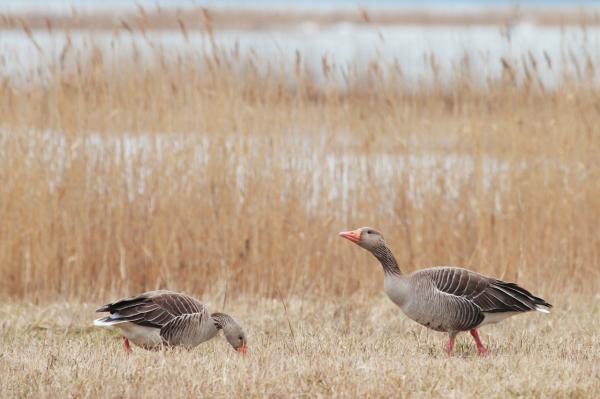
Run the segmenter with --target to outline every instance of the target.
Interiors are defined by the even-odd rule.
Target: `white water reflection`
[[[511,61],[521,77],[525,65],[531,69],[533,59],[540,79],[545,86],[551,86],[568,74],[585,73],[588,61],[595,65],[600,65],[600,28],[562,27],[538,26],[525,22],[511,27],[509,38],[501,28],[490,26],[365,26],[343,23],[322,27],[305,23],[298,28],[260,31],[244,31],[228,30],[216,32],[216,45],[227,54],[238,52],[242,57],[250,57],[256,65],[265,69],[270,65],[282,66],[291,77],[298,53],[317,79],[323,79],[321,64],[324,56],[337,72],[333,80],[343,86],[347,75],[363,75],[372,61],[401,70],[409,83],[432,78],[432,53],[441,79],[446,80],[456,69],[464,68],[467,57],[469,67],[481,81],[499,76],[502,70],[501,57]],[[64,68],[75,68],[78,57],[96,47],[102,50],[107,60],[119,61],[124,57],[136,57],[140,65],[151,60],[153,56],[161,55],[175,62],[178,56],[187,55],[196,56],[200,66],[202,57],[213,53],[209,38],[201,32],[191,31],[187,39],[178,31],[123,32],[113,33],[106,31],[73,31],[68,36],[63,32],[33,31],[32,39],[19,30],[5,30],[0,33],[0,74],[27,81],[48,77],[51,73],[50,65],[60,65]],[[598,71],[586,70],[598,79]]]
[[[55,190],[64,181],[66,171],[80,160],[79,167],[85,168],[85,188],[109,198],[114,197],[114,207],[120,202],[124,192],[131,203],[143,195],[176,196],[192,187],[200,187],[208,192],[215,185],[237,193],[240,206],[259,199],[247,196],[254,191],[251,186],[260,183],[277,193],[282,201],[289,200],[291,195],[297,195],[300,186],[303,193],[302,201],[308,211],[318,209],[323,202],[335,202],[340,216],[346,215],[353,207],[353,195],[368,196],[371,189],[387,193],[375,206],[382,215],[394,216],[397,198],[406,195],[414,207],[420,207],[428,197],[445,198],[449,201],[458,200],[466,186],[475,185],[494,195],[497,211],[503,211],[501,199],[504,190],[509,190],[511,179],[535,166],[557,166],[556,160],[532,157],[518,162],[509,162],[489,156],[475,157],[468,154],[432,152],[414,154],[370,153],[356,153],[350,150],[330,150],[316,139],[304,137],[283,139],[278,144],[256,137],[238,137],[220,138],[182,134],[158,134],[109,136],[94,134],[68,141],[60,132],[19,132],[20,147],[27,156],[22,160],[29,169],[43,170],[50,189]],[[584,181],[587,175],[585,166],[581,163],[568,164],[560,163],[565,188],[574,182]],[[0,134],[0,166],[7,167],[8,151],[9,132],[3,130]],[[161,193],[154,192],[154,184],[160,180]],[[288,150],[280,151],[285,146]]]

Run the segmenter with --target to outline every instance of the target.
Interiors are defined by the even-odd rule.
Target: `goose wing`
[[[188,347],[192,347],[204,341],[209,339],[217,332],[216,327],[208,322],[209,314],[205,309],[203,312],[191,314],[183,314],[175,317],[161,328],[160,335],[166,343],[173,346],[180,345]],[[209,328],[212,327],[212,335]]]
[[[528,291],[514,283],[509,283],[482,275],[462,268],[446,267],[426,269],[429,277],[433,282],[437,290],[446,294],[466,299],[478,307],[483,312],[489,313],[508,312],[523,312],[535,310],[545,311],[552,306],[544,300],[535,296]]]
[[[109,312],[110,314],[105,321],[114,322],[131,322],[141,326],[158,328],[162,328],[174,319],[180,316],[186,315],[201,314],[206,312],[206,306],[190,296],[183,294],[165,290],[151,291],[135,296],[104,305],[96,310],[98,312]]]

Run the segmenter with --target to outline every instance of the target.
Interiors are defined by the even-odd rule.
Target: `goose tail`
[[[118,323],[123,322],[120,320],[116,320],[109,317],[105,317],[97,319],[93,320],[93,325],[96,326],[100,327],[109,328]]]
[[[550,308],[553,306],[549,304],[538,304],[535,306],[535,310],[540,312],[548,314],[550,313]]]

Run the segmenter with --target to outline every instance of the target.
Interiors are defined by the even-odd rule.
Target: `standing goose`
[[[381,263],[384,273],[384,289],[389,298],[411,319],[435,331],[448,332],[449,338],[445,350],[448,355],[452,353],[456,335],[460,332],[469,330],[475,341],[479,355],[485,355],[488,351],[479,338],[477,328],[487,324],[496,323],[508,317],[522,312],[535,311],[547,313],[552,306],[544,300],[533,295],[528,291],[513,283],[508,283],[461,268],[451,267],[436,267],[420,270],[407,275],[403,275],[392,252],[387,246],[382,234],[372,228],[364,227],[351,231],[340,232],[339,235],[370,251]]]
[[[119,300],[105,305],[97,309],[96,312],[109,312],[110,315],[94,321],[94,325],[102,327],[119,328],[123,336],[123,341],[126,352],[131,352],[129,341],[145,349],[157,349],[163,346],[182,346],[189,349],[211,339],[222,329],[227,340],[236,351],[246,354],[247,349],[245,333],[239,324],[229,315],[222,313],[215,313],[209,314],[207,307],[196,299],[184,294],[163,290],[145,292],[136,296]]]

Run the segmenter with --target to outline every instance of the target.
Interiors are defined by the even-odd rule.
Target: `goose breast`
[[[467,330],[480,323],[484,317],[479,307],[467,299],[459,296],[448,294],[437,289],[434,282],[428,278],[420,278],[418,271],[413,278],[406,278],[399,276],[390,276],[385,284],[386,292],[392,301],[397,304],[408,317],[418,323],[434,330],[446,332]]]

